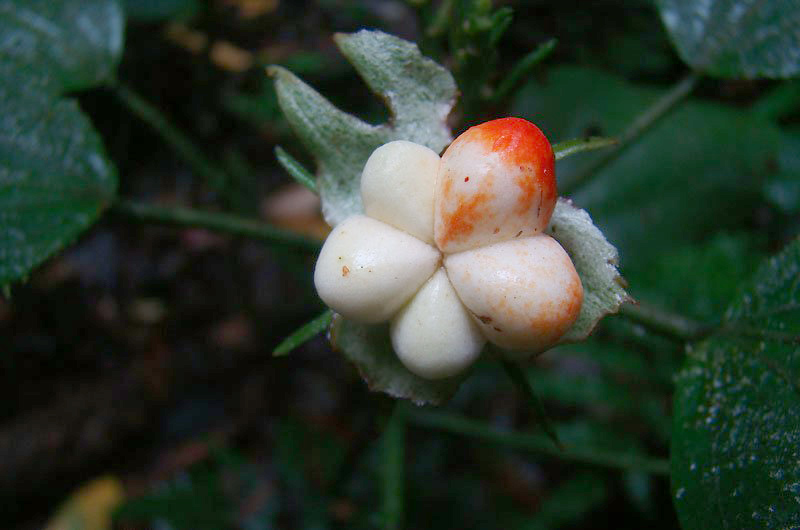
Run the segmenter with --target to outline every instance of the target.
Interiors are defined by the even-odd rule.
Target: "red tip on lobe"
[[[489,121],[471,128],[464,134],[472,137],[471,139],[483,142],[488,150],[499,153],[507,163],[519,166],[533,166],[554,175],[553,167],[555,162],[551,144],[537,126],[521,118],[509,117]]]
[[[524,119],[509,117],[494,120],[472,127],[459,136],[442,156],[443,167],[447,169],[450,158],[467,157],[477,154],[493,155],[487,165],[483,165],[475,159],[474,167],[461,165],[459,169],[460,175],[456,175],[447,170],[440,172],[441,186],[437,203],[441,223],[436,230],[436,241],[440,248],[450,245],[452,241],[468,237],[481,222],[498,223],[498,219],[513,216],[530,220],[530,225],[535,231],[544,229],[555,205],[557,195],[554,165],[555,161],[551,145],[539,128]],[[506,190],[508,185],[518,188],[515,193],[504,192],[508,198],[502,205],[488,203],[495,201],[495,178],[507,183],[499,185]],[[469,184],[470,188],[455,189],[453,178]]]

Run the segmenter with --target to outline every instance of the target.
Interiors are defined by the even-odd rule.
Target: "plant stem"
[[[121,102],[134,114],[154,129],[170,146],[177,154],[185,160],[196,173],[205,179],[210,188],[219,193],[224,192],[226,184],[229,180],[225,172],[216,166],[191,139],[176,126],[170,122],[162,112],[125,84],[119,83],[113,85],[114,93]]]
[[[617,138],[593,137],[581,138],[560,142],[552,146],[555,160],[557,161],[572,155],[582,152],[610,147],[618,143]]]
[[[768,340],[793,345],[800,344],[800,335],[794,333],[769,330],[750,326],[744,323],[735,321],[724,323],[703,323],[684,316],[664,310],[655,306],[640,302],[636,304],[627,304],[622,306],[619,314],[658,333],[685,341],[697,341],[713,335],[744,338],[756,340]]]
[[[397,529],[402,528],[404,496],[405,424],[406,418],[402,403],[398,401],[394,406],[392,414],[388,422],[383,436],[382,445],[383,463],[382,512],[384,528],[391,529]]]
[[[435,38],[444,34],[448,27],[448,23],[451,22],[454,0],[443,0],[433,17],[433,19],[425,31],[426,36],[430,38]]]
[[[620,314],[631,320],[659,333],[682,340],[687,341],[702,339],[715,331],[717,326],[706,324],[693,320],[682,315],[676,314],[646,303],[641,302],[637,304],[625,304],[621,307]]]
[[[207,229],[238,236],[242,236],[263,241],[272,244],[281,244],[295,246],[310,251],[315,251],[319,249],[321,243],[259,221],[228,214],[198,210],[187,208],[162,206],[126,200],[121,200],[114,205],[113,211],[139,221]]]
[[[429,410],[415,409],[407,413],[407,420],[417,425],[480,439],[488,442],[572,461],[616,469],[635,470],[661,475],[669,475],[669,462],[665,459],[658,459],[610,451],[576,448],[566,444],[563,451],[556,448],[548,438],[538,435],[500,431],[483,423],[453,414]]]
[[[559,449],[563,450],[564,448],[558,437],[546,412],[543,404],[534,390],[528,378],[519,364],[505,360],[502,363],[504,369],[511,380],[523,393],[526,397],[532,408],[537,421],[541,424],[546,434]]]
[[[689,95],[696,85],[699,79],[698,73],[690,72],[652,105],[634,119],[626,130],[619,136],[617,145],[596,161],[574,177],[561,188],[561,194],[566,195],[572,194],[590,178],[610,163],[617,159],[624,151],[628,147],[661,118]]]

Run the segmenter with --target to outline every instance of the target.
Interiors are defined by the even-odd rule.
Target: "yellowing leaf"
[[[93,480],[74,491],[53,517],[45,526],[45,530],[112,530],[112,513],[124,500],[124,489],[121,482],[113,476],[105,476]]]

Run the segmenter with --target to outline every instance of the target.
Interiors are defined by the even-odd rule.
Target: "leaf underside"
[[[269,67],[269,74],[273,76],[280,106],[289,123],[314,158],[317,166],[317,178],[324,218],[333,227],[349,216],[363,211],[360,195],[360,175],[367,158],[379,146],[394,140],[407,140],[427,146],[438,153],[453,140],[445,121],[455,102],[456,86],[451,74],[444,68],[422,55],[416,45],[378,31],[363,30],[353,34],[338,34],[335,40],[341,51],[354,66],[371,90],[384,100],[389,108],[391,119],[387,124],[371,125],[338,109],[319,93],[284,68],[276,66]]]
[[[776,257],[767,261],[756,274],[750,287],[728,310],[721,333],[693,347],[677,382],[674,409],[671,461],[674,501],[683,529],[728,528],[796,528],[800,521],[800,241],[795,241]]]
[[[373,391],[380,391],[396,398],[408,399],[418,405],[430,404],[438,405],[446,402],[454,395],[462,381],[467,377],[467,372],[455,377],[439,380],[427,380],[413,374],[405,368],[394,353],[389,336],[389,325],[368,325],[355,323],[335,314],[331,329],[331,342],[334,348],[341,350],[345,357],[356,365],[362,377]]]
[[[583,340],[588,336],[602,317],[617,312],[623,303],[632,301],[624,287],[624,280],[617,269],[618,261],[618,253],[616,248],[608,242],[602,233],[594,224],[586,211],[575,207],[569,199],[560,198],[557,204],[546,232],[558,241],[569,255],[580,277],[584,292],[584,299],[577,320],[561,339],[560,343],[575,342]]]

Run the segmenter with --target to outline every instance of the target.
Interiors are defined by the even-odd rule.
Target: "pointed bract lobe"
[[[549,221],[557,198],[553,152],[548,140],[535,125],[518,118],[503,118],[472,127],[456,139],[444,153],[441,160],[435,198],[434,228],[436,245],[445,253],[457,252],[520,237],[529,237],[543,232]]]
[[[440,253],[433,247],[406,233],[384,223],[362,215],[356,215],[348,218],[334,228],[324,244],[316,265],[314,280],[320,298],[335,311],[345,317],[363,323],[375,323],[387,321],[404,305],[435,272],[441,261]]]
[[[433,244],[433,208],[435,183],[440,159],[437,153],[424,146],[406,141],[394,141],[377,148],[368,159],[361,176],[361,194],[366,214],[417,237],[428,243]]]
[[[402,363],[414,374],[427,379],[437,379],[454,376],[467,368],[477,359],[486,340],[455,292],[444,269],[440,268],[426,283],[404,308],[392,319],[391,332],[392,345]]]
[[[450,279],[461,300],[470,311],[489,340],[501,347],[522,352],[518,358],[525,358],[531,353],[543,351],[555,344],[577,319],[582,303],[583,291],[580,279],[568,255],[556,241],[547,235],[542,234],[532,237],[512,240],[446,256],[445,265]]]

